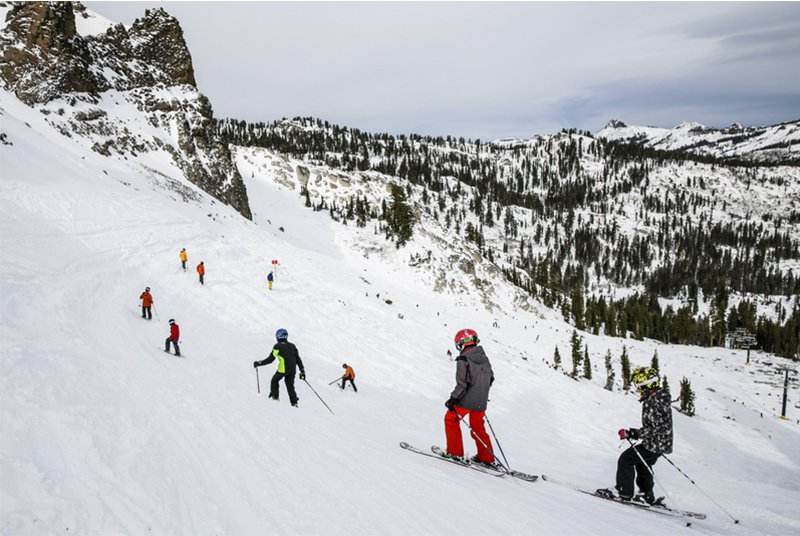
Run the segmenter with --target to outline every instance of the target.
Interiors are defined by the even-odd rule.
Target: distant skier
[[[274,279],[274,276],[272,271],[271,270],[268,274],[267,278],[268,284],[268,289],[271,290],[272,290],[273,283]]]
[[[202,261],[197,265],[196,270],[199,276],[199,281],[202,285],[204,284],[204,280],[205,270],[204,261]]]
[[[345,371],[341,379],[342,381],[340,387],[343,391],[346,387],[346,382],[349,381],[355,392],[357,392],[357,388],[354,382],[355,376],[356,376],[353,368],[346,363],[341,366],[345,369]]]
[[[152,314],[151,309],[154,302],[153,298],[150,292],[150,287],[146,287],[144,291],[140,296],[142,311],[142,318],[145,318],[152,321]]]
[[[185,272],[187,268],[186,264],[188,260],[188,253],[187,253],[185,248],[182,248],[179,254],[179,258],[181,262],[183,271],[184,270]]]
[[[634,498],[634,479],[646,502],[651,505],[657,500],[653,492],[654,483],[651,468],[662,454],[672,453],[673,441],[673,431],[670,394],[667,389],[662,389],[658,372],[652,367],[638,367],[631,374],[632,382],[640,394],[640,402],[642,402],[642,428],[619,429],[618,434],[621,441],[625,439],[642,440],[638,444],[625,450],[619,457],[616,476],[616,489],[621,499],[630,500]],[[611,494],[610,490],[597,490],[601,494]]]
[[[296,369],[300,368],[300,379],[305,381],[305,369],[296,346],[288,341],[288,333],[286,329],[281,328],[276,331],[276,342],[269,357],[261,361],[254,361],[253,366],[257,367],[269,364],[278,359],[278,368],[271,380],[269,399],[279,400],[279,383],[283,378],[291,405],[297,408],[298,404],[298,398],[295,391],[294,384]]]
[[[478,453],[469,461],[491,465],[495,460],[490,439],[484,428],[484,418],[490,387],[494,380],[492,368],[487,356],[479,343],[478,333],[471,329],[463,329],[457,332],[454,341],[459,354],[457,358],[456,385],[445,405],[448,410],[445,416],[445,429],[447,441],[447,454],[452,457],[463,458],[464,454],[460,424],[460,419],[469,413],[469,422]]]
[[[169,337],[165,340],[165,352],[169,353],[170,349],[170,342],[174,347],[175,355],[180,356],[179,340],[180,338],[180,329],[178,325],[174,319],[169,319],[170,333]]]

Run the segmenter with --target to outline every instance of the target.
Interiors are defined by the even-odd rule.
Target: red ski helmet
[[[465,347],[476,345],[479,343],[478,333],[473,329],[467,328],[458,331],[454,338],[454,342],[456,347],[459,352]]]

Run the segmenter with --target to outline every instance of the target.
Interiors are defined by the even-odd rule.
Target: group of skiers
[[[654,503],[652,467],[661,455],[672,453],[673,435],[670,393],[662,388],[658,372],[650,367],[635,368],[631,375],[632,383],[640,395],[642,405],[642,427],[618,430],[619,440],[628,440],[632,444],[618,458],[615,487],[618,495],[622,500],[640,499],[649,504]],[[445,415],[446,456],[465,461],[464,449],[460,424],[466,417],[478,453],[468,460],[473,463],[495,466],[496,462],[491,440],[484,427],[484,423],[490,389],[495,379],[491,364],[475,330],[467,328],[457,331],[454,341],[458,355],[456,359],[456,384],[445,404],[447,411]],[[300,380],[306,381],[305,368],[296,345],[288,341],[288,330],[281,328],[276,331],[276,342],[268,358],[253,362],[254,369],[277,361],[278,367],[271,380],[269,398],[277,401],[279,397],[279,382],[284,381],[291,406],[298,407],[298,400],[294,383],[298,368]],[[169,319],[170,333],[165,342],[165,353],[173,346],[176,356],[180,356],[180,328],[174,319]],[[140,296],[143,318],[152,319],[153,298],[148,286]],[[355,372],[352,367],[344,362],[340,388],[344,390],[348,381],[356,393]],[[205,267],[202,261],[196,267],[200,283],[204,284]],[[186,249],[182,247],[179,256],[184,272],[188,261]],[[271,271],[267,277],[268,287],[272,291],[274,276]],[[597,494],[614,495],[610,490],[600,489]],[[634,483],[638,486],[641,495],[635,496]],[[637,445],[632,440],[641,440]]]
[[[652,467],[661,455],[672,453],[673,433],[670,393],[662,387],[658,372],[650,367],[638,367],[631,374],[632,383],[639,393],[642,406],[642,424],[640,428],[619,429],[618,434],[620,440],[629,440],[631,446],[622,453],[618,459],[615,486],[619,498],[625,501],[640,500],[652,505],[657,500],[653,492],[654,482],[652,474]],[[484,422],[490,389],[495,379],[489,359],[480,344],[477,332],[472,329],[462,329],[455,334],[454,343],[459,354],[456,359],[456,384],[445,404],[447,411],[445,415],[446,456],[459,460],[465,460],[460,423],[466,416],[478,452],[468,462],[493,466],[497,465],[491,441],[484,427]],[[614,495],[610,490],[597,490],[600,495]],[[641,495],[635,495],[634,481]],[[635,446],[631,440],[641,440]]]
[[[181,357],[179,345],[180,331],[179,325],[173,319],[169,319],[170,334],[165,341],[165,352],[169,353],[171,345],[174,349],[174,354]],[[149,285],[140,295],[141,307],[141,315],[143,319],[152,320],[152,309],[154,305],[154,300]],[[188,253],[184,247],[178,254],[182,269],[186,272],[188,259]],[[205,266],[202,260],[198,265],[196,269],[199,276],[199,282],[204,285]]]
[[[179,258],[183,271],[187,271],[188,253],[183,247],[179,253]],[[204,285],[204,281],[205,269],[204,261],[201,261],[196,267],[196,271],[199,277],[199,281],[201,285]]]

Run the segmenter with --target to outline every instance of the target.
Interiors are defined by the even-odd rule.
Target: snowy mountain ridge
[[[800,119],[769,126],[757,127],[744,127],[736,122],[726,128],[711,128],[695,122],[684,122],[671,129],[654,127],[636,126],[629,126],[621,121],[612,120],[602,129],[596,133],[597,137],[643,145],[649,148],[666,151],[683,151],[720,158],[742,158],[755,162],[769,163],[774,162],[790,162],[797,163],[800,159]]]

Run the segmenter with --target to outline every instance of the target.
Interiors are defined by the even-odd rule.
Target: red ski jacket
[[[173,323],[170,327],[170,336],[169,338],[174,341],[178,341],[179,339],[180,333],[179,326],[175,323]]]

